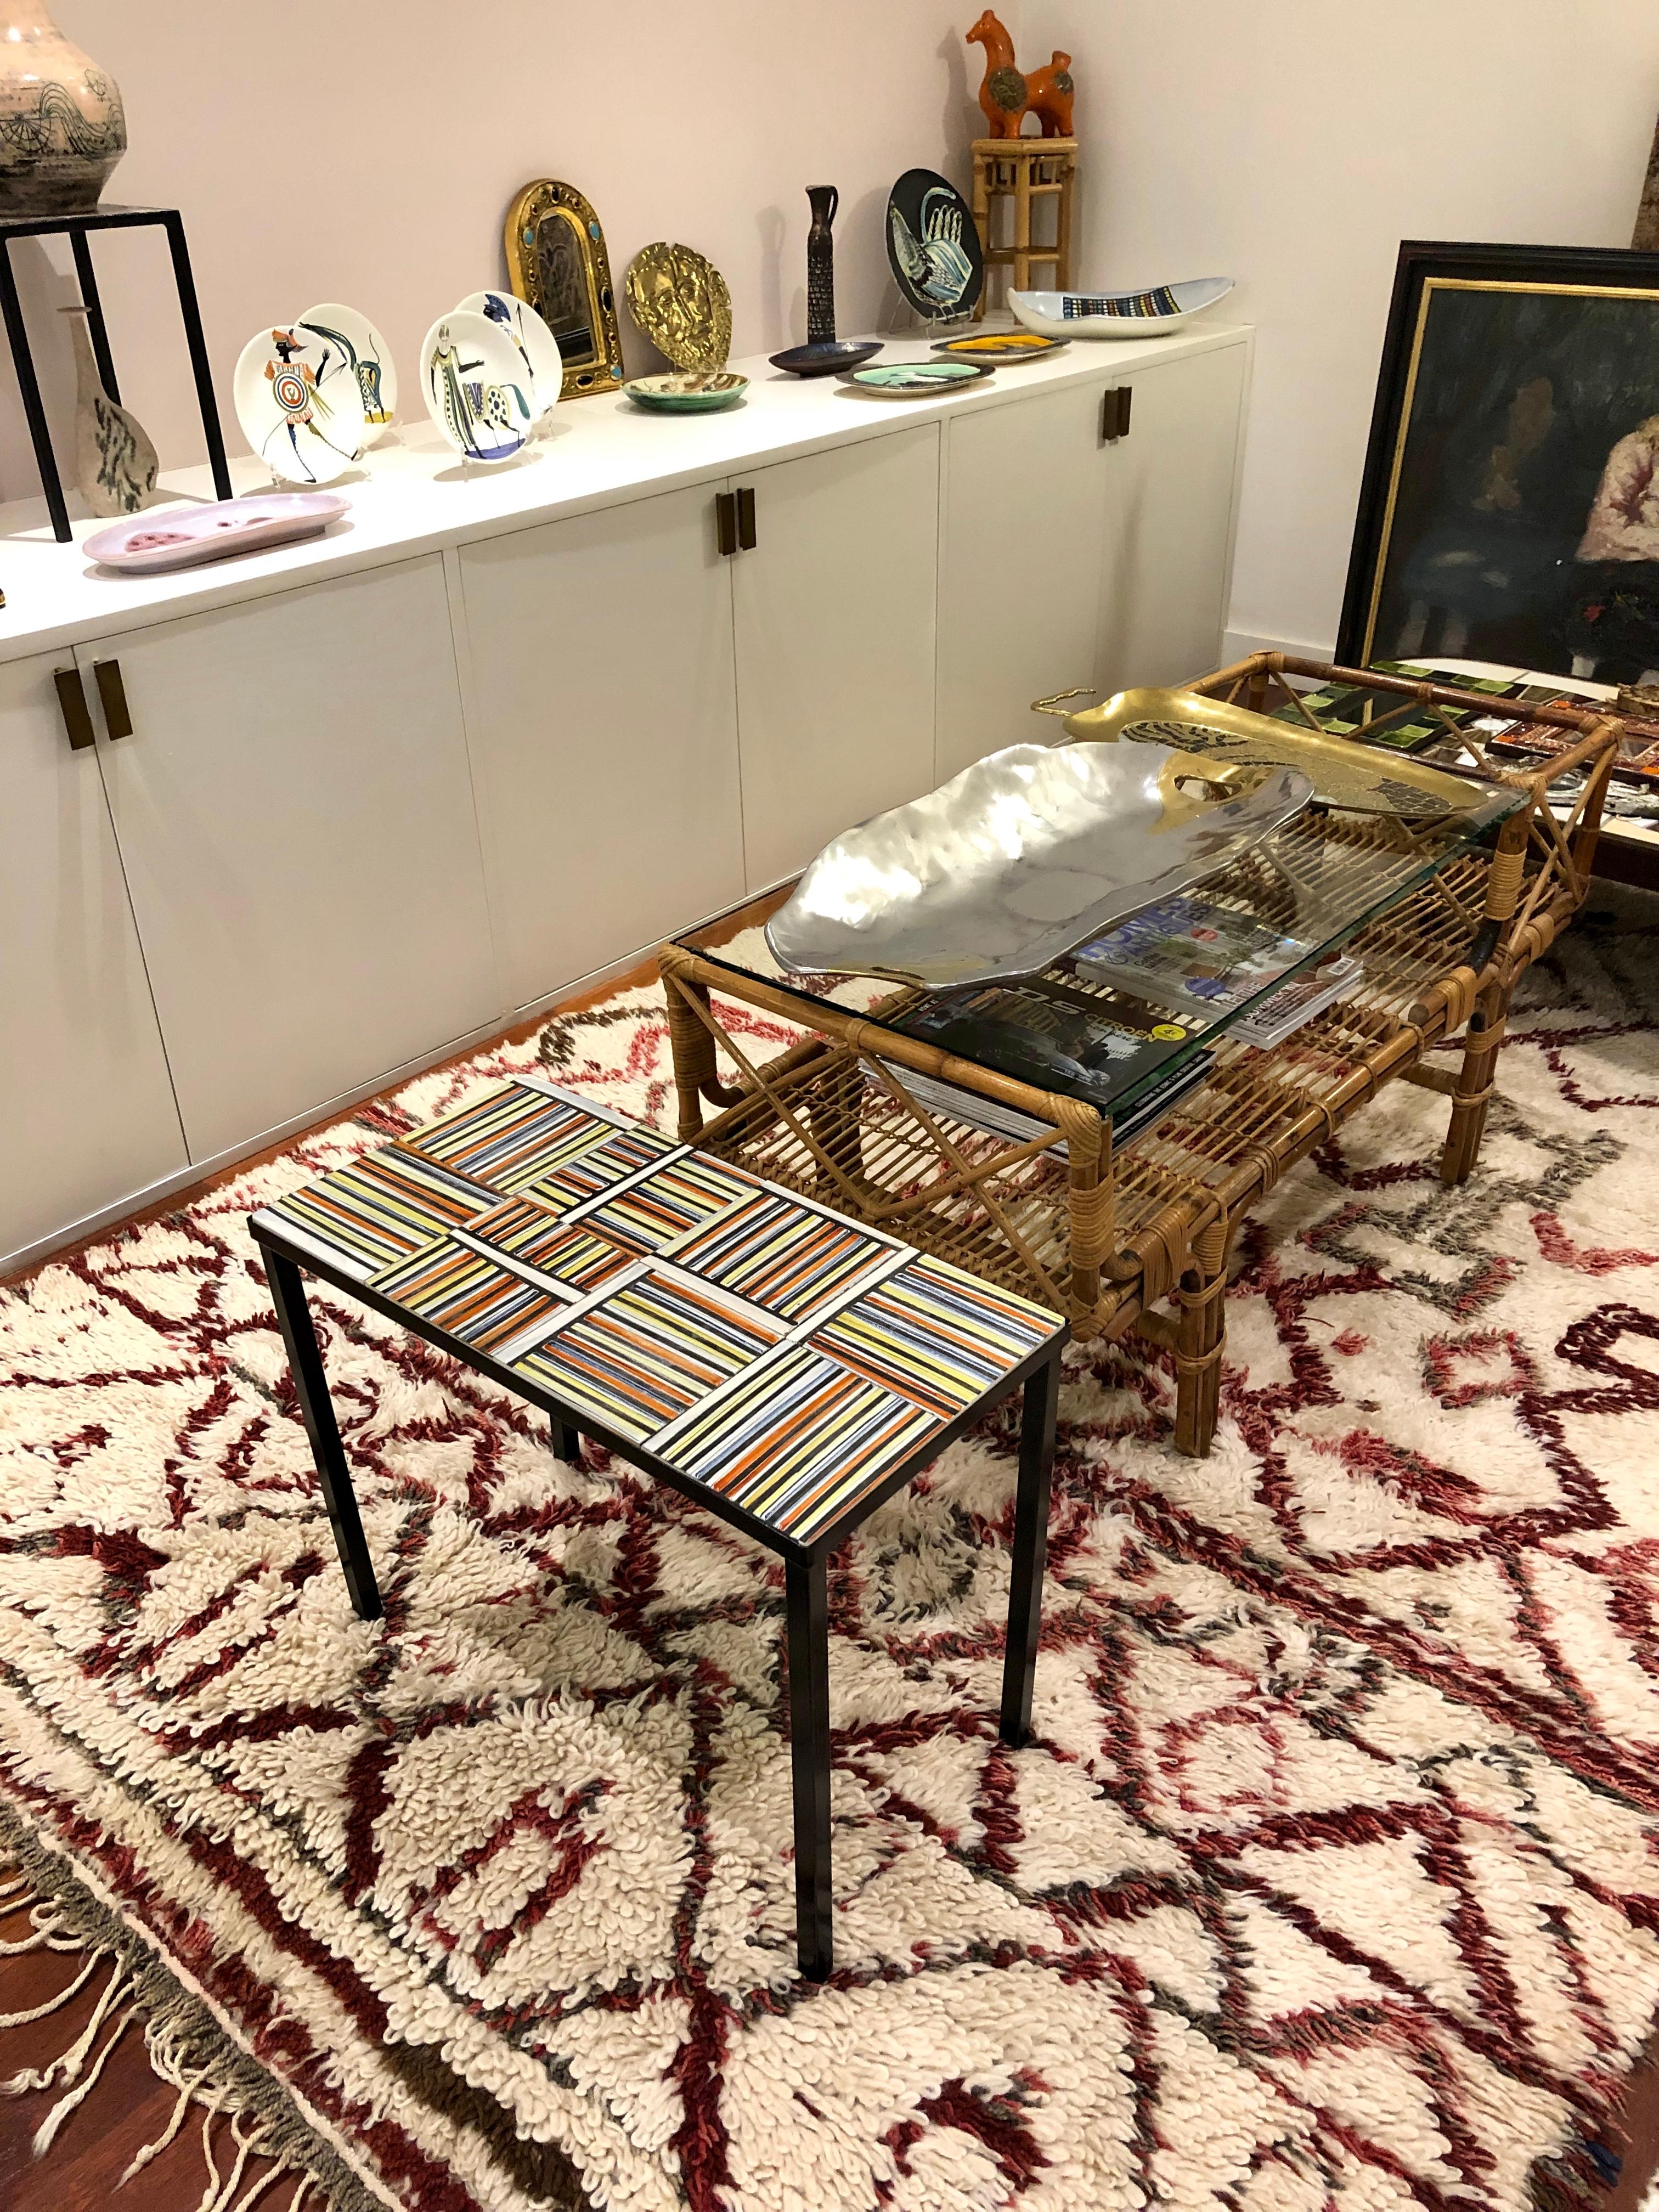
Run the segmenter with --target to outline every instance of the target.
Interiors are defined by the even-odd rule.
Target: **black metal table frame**
[[[469,1366],[548,1416],[555,1455],[574,1464],[583,1432],[634,1467],[672,1487],[784,1559],[799,1966],[804,1979],[823,1981],[833,1966],[827,1565],[829,1556],[876,1508],[908,1483],[983,1414],[1017,1389],[1024,1389],[1011,1592],[1000,1716],[1000,1741],[1016,1748],[1029,1739],[1045,1561],[1060,1358],[1069,1331],[1058,1319],[1056,1334],[892,1469],[884,1480],[806,1546],[794,1540],[690,1477],[451,1334],[258,1224],[254,1228],[351,1602],[361,1618],[379,1619],[383,1610],[301,1276],[311,1274]]]
[[[9,249],[14,238],[68,234],[88,318],[93,351],[105,392],[118,405],[118,389],[87,234],[91,231],[159,227],[166,229],[216,492],[221,500],[233,495],[210,364],[180,210],[170,209],[112,206],[76,214],[0,218],[0,306],[55,538],[67,543],[72,537],[67,507],[31,352]]]

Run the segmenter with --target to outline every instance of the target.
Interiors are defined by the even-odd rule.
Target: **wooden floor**
[[[130,2024],[91,2094],[65,2123],[45,2160],[32,2158],[32,2136],[57,2099],[57,2090],[0,2100],[0,2212],[185,2212],[200,2203],[206,2182],[200,2113],[187,2118],[177,2140],[116,2196],[116,2183],[137,2150],[162,2134],[172,2117],[176,2094],[156,2078],[148,2065],[141,2025]],[[1631,2098],[1630,2136],[1619,2185],[1606,2198],[1607,2212],[1636,2212],[1659,2166],[1659,2047],[1655,2047],[1636,2075]],[[23,2069],[44,2066],[72,2044],[90,2017],[110,1969],[103,1965],[64,2009],[31,2025],[0,2029],[0,2082]],[[0,1959],[0,2017],[34,2008],[72,1983],[83,1963],[70,1954],[47,1953]],[[767,918],[787,894],[779,890],[735,911],[703,941],[715,943]],[[574,1012],[654,978],[654,962],[647,962],[556,1011]],[[151,1210],[155,1215],[179,1210],[205,1190],[254,1164],[252,1158]],[[282,2176],[259,2201],[272,2212],[285,2212],[297,2184]],[[0,1915],[0,1941],[16,1941],[27,1931],[24,1914]],[[234,2153],[222,2120],[216,2131],[221,2177]],[[551,1017],[545,1013],[491,1042],[520,1041]],[[239,2202],[266,2168],[250,2161],[236,2196]],[[269,1158],[304,1140],[292,1135],[257,1158]],[[492,1048],[487,1044],[457,1057],[471,1058]]]

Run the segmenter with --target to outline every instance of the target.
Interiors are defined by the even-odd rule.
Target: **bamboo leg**
[[[1101,1267],[1111,1248],[1115,1220],[1115,1193],[1110,1151],[1110,1127],[1093,1109],[1084,1106],[1080,1111],[1067,1111],[1062,1122],[1068,1147],[1070,1291],[1074,1318],[1091,1313],[1099,1302]]]
[[[1072,282],[1072,252],[1075,164],[1069,157],[1064,157],[1056,166],[1060,176],[1060,188],[1057,201],[1055,288],[1062,292],[1070,289]]]
[[[986,274],[974,311],[974,320],[983,320],[987,309],[989,289],[991,234],[989,191],[986,157],[975,150],[974,161],[972,213],[979,237]]]
[[[1441,1180],[1449,1186],[1463,1182],[1478,1161],[1495,1073],[1496,1058],[1503,1042],[1512,983],[1494,984],[1483,993],[1468,1021],[1462,1062],[1453,1090],[1451,1115],[1441,1163]]]
[[[1177,1394],[1174,1441],[1178,1450],[1194,1457],[1208,1456],[1218,1419],[1220,1370],[1224,1343],[1224,1304],[1230,1225],[1224,1218],[1194,1240],[1194,1265],[1182,1277],[1175,1296],[1180,1310],[1176,1353]]]
[[[703,1131],[702,1101],[706,1098],[724,1107],[742,1102],[743,1091],[719,1082],[715,1039],[708,1023],[699,1018],[694,1000],[711,1018],[709,988],[700,981],[675,974],[665,959],[659,963],[666,1006],[678,1114],[678,1133],[680,1142],[695,1142]]]
[[[1030,288],[1032,229],[1031,165],[1028,158],[1015,159],[1015,183],[1014,287],[1023,291]]]

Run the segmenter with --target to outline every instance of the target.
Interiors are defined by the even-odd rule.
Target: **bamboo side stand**
[[[1229,1249],[1247,1211],[1393,1079],[1442,1094],[1451,1109],[1439,1170],[1447,1184],[1465,1181],[1477,1162],[1511,994],[1520,978],[1571,923],[1587,893],[1606,787],[1623,727],[1607,710],[1541,708],[1531,718],[1559,728],[1567,749],[1540,767],[1516,770],[1477,755],[1484,774],[1526,794],[1487,852],[1465,854],[1427,886],[1364,926],[1352,941],[1365,973],[1357,994],[1265,1054],[1223,1047],[1206,1084],[1158,1124],[1171,1148],[1161,1159],[1158,1135],[1115,1159],[1109,1124],[1084,1101],[1042,1091],[673,943],[661,951],[679,1111],[678,1134],[914,1244],[1036,1297],[1067,1316],[1079,1338],[1137,1334],[1173,1357],[1176,1377],[1176,1444],[1186,1454],[1207,1455],[1219,1410]],[[1259,654],[1187,687],[1263,711],[1299,701],[1286,677],[1342,680],[1399,696],[1398,714],[1492,703],[1458,690],[1279,655]],[[906,1071],[932,1076],[1024,1112],[1041,1133],[1003,1150],[944,1125],[903,1087]],[[799,1042],[757,1066],[712,1006],[709,988],[809,1030]],[[1585,779],[1558,820],[1550,787],[1575,770]],[[1456,1069],[1428,1062],[1429,1048],[1462,1036]],[[736,1087],[718,1079],[717,1047],[739,1071]]]
[[[1007,270],[1009,289],[1031,289],[1034,265],[1052,265],[1054,290],[1070,287],[1074,193],[1079,142],[1073,138],[1025,138],[973,141],[972,209],[988,278],[975,309],[975,320],[983,319],[988,305],[989,272],[995,267]],[[1048,198],[1054,201],[1056,211],[1054,242],[1046,246],[1034,242],[1033,205]],[[994,244],[996,206],[1002,201],[1012,202],[1012,242]]]

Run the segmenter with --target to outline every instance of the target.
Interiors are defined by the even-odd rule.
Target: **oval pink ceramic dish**
[[[129,517],[86,539],[82,550],[103,565],[126,574],[155,573],[258,550],[318,533],[350,506],[348,499],[326,490],[258,494],[202,506],[161,509]]]

